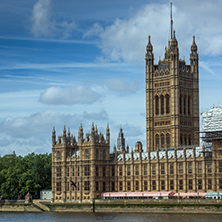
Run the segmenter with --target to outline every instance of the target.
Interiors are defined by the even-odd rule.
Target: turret
[[[147,50],[145,61],[146,59],[146,74],[147,72],[146,76],[147,74],[146,78],[148,79],[152,77],[153,66],[154,60],[153,51],[153,47],[150,40],[150,34],[148,37],[148,44],[146,48],[146,52]]]
[[[143,152],[142,147],[142,143],[139,141],[138,141],[135,146],[135,153]]]
[[[78,133],[78,144],[84,143],[83,142],[83,128],[81,123]]]
[[[91,142],[94,143],[95,143],[95,135],[94,124],[92,121],[91,134]]]
[[[56,143],[56,136],[55,127],[53,125],[52,138],[52,145],[53,147]]]
[[[66,129],[64,124],[63,135],[63,145],[66,146]]]
[[[170,48],[170,55],[171,61],[177,60],[178,62],[179,60],[179,51],[178,44],[177,40],[175,36],[175,29],[173,32],[173,38],[171,39]]]
[[[191,68],[191,72],[195,72],[196,73],[195,77],[198,78],[198,54],[197,52],[198,48],[195,42],[195,34],[193,37],[193,42],[191,46],[190,62]]]
[[[109,124],[107,124],[106,133],[106,144],[110,144],[110,133]]]
[[[120,130],[119,135],[117,139],[117,151],[122,152],[123,152],[124,149],[125,151],[125,140],[122,128],[121,126]]]

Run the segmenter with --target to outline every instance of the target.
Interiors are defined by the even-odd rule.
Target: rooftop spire
[[[173,25],[172,12],[172,1],[170,4],[171,6],[171,10],[170,8],[171,11],[170,11],[171,25],[171,40],[173,37]]]

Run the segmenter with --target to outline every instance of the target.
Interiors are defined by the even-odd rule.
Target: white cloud
[[[92,112],[90,113],[86,111],[83,112],[83,119],[87,119],[93,121],[101,120],[105,120],[108,121],[108,113],[104,110],[103,110],[99,112]]]
[[[83,104],[91,104],[101,99],[101,96],[92,89],[88,87],[83,86],[79,85],[81,86],[76,86],[75,88],[65,87],[67,88],[53,87],[47,88],[45,91],[41,93],[39,98],[39,102],[50,105],[64,105]]]
[[[149,4],[138,11],[131,17],[128,19],[116,19],[113,24],[106,27],[99,26],[98,24],[95,24],[92,29],[85,34],[85,37],[90,37],[90,35],[97,35],[101,38],[102,44],[97,47],[100,47],[103,55],[102,58],[107,60],[118,61],[139,62],[144,61],[145,51],[145,47],[148,41],[146,36],[151,35],[151,39],[154,49],[155,60],[157,60],[161,54],[162,58],[164,54],[164,47],[170,38],[170,4],[156,4]],[[185,56],[187,61],[189,61],[190,48],[192,43],[192,36],[196,34],[196,41],[201,55],[222,55],[222,28],[221,24],[222,16],[221,12],[222,2],[217,1],[198,0],[194,2],[189,0],[187,1],[178,1],[173,4],[173,13],[174,27],[179,44],[180,53],[181,57]]]
[[[110,79],[105,81],[105,83],[107,87],[110,91],[118,92],[121,95],[126,95],[126,96],[137,91],[141,88],[141,84],[138,82],[134,82],[130,81],[127,79],[120,78],[118,79]]]
[[[56,21],[58,20],[52,18],[51,12],[50,10],[52,6],[51,5],[51,0],[39,0],[34,4],[33,8],[31,22],[32,20],[32,26],[31,30],[35,37],[44,36],[48,37],[58,35],[62,35],[63,38],[69,38],[73,30],[77,27],[76,23],[73,21]]]
[[[42,153],[51,152],[51,136],[53,125],[55,126],[56,130],[56,135],[62,135],[64,125],[66,125],[67,131],[69,126],[72,134],[77,137],[79,127],[81,122],[83,123],[84,131],[91,130],[91,123],[89,123],[89,119],[99,119],[96,121],[100,124],[103,123],[102,127],[106,127],[108,116],[107,112],[104,110],[97,112],[99,113],[93,112],[95,113],[86,112],[82,114],[75,113],[73,114],[65,114],[49,110],[48,111],[35,113],[26,117],[19,117],[15,118],[9,117],[0,122],[0,154],[2,155],[10,153],[15,150],[17,154],[25,155],[30,152],[40,152]],[[101,120],[98,116],[102,116],[105,120]],[[100,125],[97,126],[100,128]]]

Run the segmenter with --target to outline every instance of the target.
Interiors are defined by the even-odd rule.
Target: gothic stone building
[[[212,143],[212,148],[203,147],[199,147],[199,92],[198,59],[197,48],[194,37],[191,47],[190,65],[186,65],[184,61],[179,59],[179,53],[178,44],[174,31],[174,35],[166,51],[164,60],[160,60],[158,65],[154,65],[154,61],[153,48],[149,39],[146,56],[146,116],[147,150],[143,151],[142,142],[136,142],[135,149],[130,152],[128,145],[125,149],[125,140],[121,127],[117,143],[117,149],[114,145],[114,152],[110,154],[110,130],[108,125],[105,138],[92,124],[91,133],[84,136],[82,126],[80,126],[77,141],[64,126],[63,135],[56,140],[55,128],[52,134],[52,201],[67,202],[76,200],[93,199],[100,198],[102,192],[106,192],[110,191],[117,192],[129,191],[133,192],[146,191],[172,191],[176,193],[195,192],[222,191],[222,133],[216,137],[212,136],[210,139]]]

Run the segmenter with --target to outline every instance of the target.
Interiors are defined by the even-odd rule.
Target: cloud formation
[[[130,81],[127,79],[120,78],[118,79],[112,79],[106,80],[106,83],[105,83],[108,89],[111,91],[119,93],[121,96],[128,95],[134,93],[140,89],[141,88],[141,84],[140,83],[136,81],[137,82]]]
[[[89,113],[91,112],[85,112],[82,114],[75,113],[73,114],[66,114],[50,110],[47,111],[34,113],[26,117],[19,117],[15,118],[9,117],[0,122],[0,154],[2,155],[12,153],[13,149],[17,153],[21,155],[25,155],[31,152],[38,152],[44,153],[46,152],[51,153],[51,135],[53,126],[55,126],[57,136],[62,134],[64,125],[66,125],[66,128],[70,127],[71,134],[77,137],[79,127],[81,122],[83,123],[84,131],[86,132],[91,129],[91,121],[95,119],[98,125],[100,131],[100,124],[104,129],[107,123],[108,117],[108,113],[104,110],[97,112]]]
[[[73,21],[56,21],[58,20],[52,18],[50,9],[51,7],[51,0],[39,0],[34,4],[33,8],[31,22],[32,20],[32,26],[31,30],[35,37],[38,37],[42,36],[47,37],[51,37],[56,35],[60,35],[64,38],[69,38],[73,30],[77,27],[76,23]]]
[[[102,59],[113,61],[136,62],[144,61],[145,51],[145,47],[148,41],[147,36],[151,34],[151,41],[153,45],[156,62],[160,55],[163,59],[164,51],[164,46],[167,45],[170,38],[170,5],[168,4],[151,3],[139,10],[132,16],[128,19],[116,19],[112,24],[105,27],[97,23],[93,26],[91,30],[87,31],[84,37],[100,36],[102,44],[97,46],[101,48],[102,55]],[[220,11],[222,5],[221,1],[214,2],[205,0],[198,0],[194,2],[190,0],[186,1],[180,1],[173,3],[173,18],[174,22],[173,27],[176,31],[176,38],[178,39],[180,52],[181,57],[185,56],[188,62],[189,60],[190,49],[192,42],[192,36],[196,34],[196,41],[199,49],[199,53],[203,55],[222,55],[222,28],[221,23],[222,15]]]
[[[68,87],[64,88],[58,87],[51,87],[47,88],[44,92],[41,93],[38,101],[44,104],[53,105],[64,105],[83,104],[91,104],[96,102],[100,100],[101,96],[91,88],[83,86],[79,85],[81,86],[77,86],[74,88]]]

